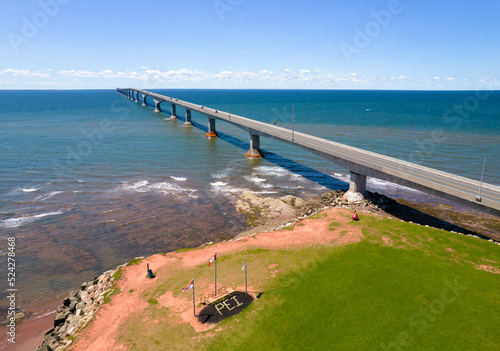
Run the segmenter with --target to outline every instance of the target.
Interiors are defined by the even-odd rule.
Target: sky
[[[452,90],[500,89],[500,0],[309,0],[305,1],[277,0],[84,0],[0,0],[0,89],[112,89],[119,87],[154,89],[186,88],[249,89],[365,89]]]

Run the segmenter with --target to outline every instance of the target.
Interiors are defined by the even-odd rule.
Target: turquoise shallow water
[[[194,128],[183,128],[184,111],[179,108],[177,112],[181,120],[167,121],[169,105],[163,106],[165,113],[157,114],[152,106],[143,107],[110,90],[97,91],[0,91],[0,98],[0,237],[4,243],[1,248],[2,258],[6,255],[6,237],[16,237],[18,303],[33,309],[52,296],[65,293],[86,279],[135,257],[231,237],[244,227],[245,218],[234,211],[234,198],[240,191],[247,190],[271,196],[290,194],[308,197],[346,186],[346,170],[299,149],[268,139],[260,140],[267,158],[260,160],[249,160],[242,157],[248,148],[248,135],[236,127],[220,122],[217,127],[221,137],[215,140],[205,139],[206,117],[193,113]],[[290,128],[294,104],[296,130],[480,180],[484,156],[488,154],[484,179],[488,182],[500,185],[500,92],[449,92],[335,91],[226,90],[157,90],[163,94]],[[425,199],[424,194],[377,180],[369,180],[369,188],[392,196]],[[1,306],[5,301],[7,280],[0,280]]]

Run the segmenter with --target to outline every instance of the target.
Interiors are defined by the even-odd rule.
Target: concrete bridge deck
[[[209,121],[209,130],[207,137],[216,137],[215,120],[222,120],[237,126],[247,131],[250,135],[250,149],[245,156],[261,156],[260,145],[260,136],[268,137],[294,145],[331,161],[350,171],[351,175],[350,193],[355,195],[350,199],[355,199],[357,194],[365,192],[366,180],[367,176],[392,182],[460,203],[479,210],[497,215],[500,213],[500,187],[484,182],[481,186],[479,181],[445,172],[350,146],[255,120],[185,101],[140,89],[118,89],[119,93],[139,103],[139,94],[141,94],[143,105],[146,105],[146,97],[150,97],[154,100],[156,110],[161,110],[158,106],[162,103],[171,103],[173,117],[176,118],[176,106],[182,106],[186,111],[186,123],[191,124],[191,111],[195,111],[206,116]]]

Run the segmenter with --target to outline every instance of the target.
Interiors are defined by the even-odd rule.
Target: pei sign
[[[207,306],[199,313],[198,318],[201,323],[217,323],[226,318],[238,314],[253,302],[253,297],[249,294],[242,292],[236,291],[212,303]]]

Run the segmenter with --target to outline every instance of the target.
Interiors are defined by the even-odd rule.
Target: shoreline
[[[102,307],[93,324],[83,332],[79,334],[75,344],[70,347],[72,351],[106,349],[115,349],[121,345],[119,326],[127,321],[130,316],[139,314],[151,304],[151,299],[146,302],[143,295],[169,280],[169,287],[165,295],[156,296],[159,306],[168,308],[180,319],[175,322],[193,327],[195,332],[217,332],[217,324],[207,325],[200,323],[198,319],[193,317],[189,299],[185,299],[182,294],[178,296],[175,282],[171,281],[175,273],[191,271],[206,265],[207,257],[210,258],[214,251],[223,255],[233,256],[245,251],[264,249],[273,251],[301,249],[322,246],[341,246],[353,244],[362,241],[364,236],[360,227],[352,224],[352,208],[321,208],[315,215],[298,220],[293,229],[282,228],[282,230],[263,232],[209,245],[205,244],[192,250],[180,250],[163,255],[159,254],[151,256],[133,265],[127,265],[124,270],[122,279],[117,282],[117,286],[122,292],[115,297],[111,304]],[[205,283],[198,283],[197,295],[206,294],[213,289],[213,284],[205,279]],[[155,268],[158,279],[148,280],[145,276],[146,263]],[[251,282],[250,291],[254,293],[261,291],[263,282]],[[277,264],[271,264],[266,271],[272,277],[280,270]],[[363,217],[379,217],[376,213],[360,211],[360,220],[364,221]],[[339,230],[332,230],[331,223],[340,224]],[[235,290],[243,289],[241,282],[235,286]],[[110,317],[114,325],[110,326]],[[345,231],[346,227],[351,229]]]
[[[42,343],[45,332],[52,328],[54,322],[55,308],[61,304],[61,296],[52,298],[50,302],[43,305],[45,310],[50,307],[54,307],[54,312],[48,313],[34,318],[30,317],[23,319],[21,323],[17,324],[17,335],[16,340],[21,340],[15,345],[15,350],[33,349]],[[314,210],[305,215],[294,216],[278,225],[268,222],[264,224],[252,227],[242,232],[231,239],[221,241],[218,243],[231,242],[236,242],[246,237],[250,237],[267,232],[272,232],[294,224],[313,215],[318,212],[329,209],[348,209],[352,210],[355,208],[362,212],[366,208],[368,212],[392,218],[397,218],[387,212],[382,210],[376,206],[373,209],[366,205],[361,207],[343,204],[339,206],[322,206],[322,202],[317,199],[308,201],[308,205],[315,205]],[[419,223],[418,219],[425,219],[429,216],[423,212],[414,212],[407,214],[411,217],[420,217],[408,222],[430,227],[433,227],[425,223]],[[400,206],[406,206],[411,205],[415,207],[426,207],[421,204],[400,204]],[[477,235],[449,230],[458,234],[473,236]],[[498,241],[491,238],[485,240],[496,242],[497,245],[500,245]],[[206,243],[196,248],[201,248],[213,243]],[[0,350],[4,349],[5,345],[12,346],[6,343],[2,346],[1,344]],[[427,204],[428,208],[433,209],[435,206]],[[125,266],[120,264],[116,269]],[[3,325],[0,330],[7,329]],[[447,209],[453,212],[455,208]],[[489,217],[485,213],[483,217]],[[443,221],[438,219],[438,223]]]

